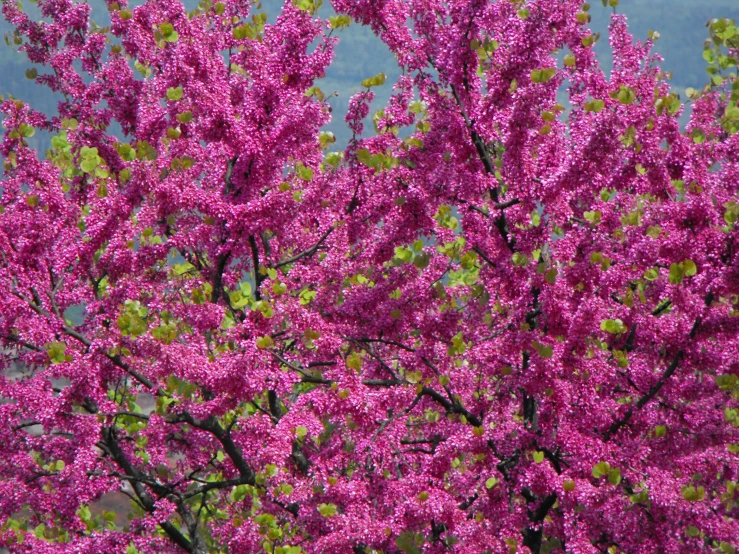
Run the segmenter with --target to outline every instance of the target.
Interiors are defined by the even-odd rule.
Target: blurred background
[[[702,55],[702,46],[708,35],[705,23],[712,18],[724,18],[739,19],[739,2],[735,0],[621,0],[617,11],[627,15],[632,33],[637,40],[645,40],[650,30],[657,31],[660,36],[654,48],[664,58],[663,69],[673,72],[672,86],[682,97],[686,87],[701,88],[708,80]],[[388,77],[388,84],[375,90],[378,95],[373,107],[378,110],[391,94],[391,85],[398,73],[394,59],[382,42],[367,29],[355,24],[337,33],[340,40],[334,61],[325,78],[316,84],[328,95],[336,93],[330,100],[333,110],[333,120],[327,128],[337,136],[337,147],[344,147],[350,136],[344,118],[350,96],[361,89],[360,81],[383,71]],[[55,112],[57,99],[47,90],[26,79],[25,72],[30,66],[24,56],[14,51],[11,38],[11,47],[0,41],[0,94],[9,94],[30,103],[33,107],[47,113]],[[600,0],[591,0],[592,28],[603,35],[596,48],[606,71],[611,67],[606,32],[611,8],[602,8]],[[102,27],[108,24],[108,12],[101,0],[90,0],[93,10],[93,20]],[[283,5],[282,0],[263,0],[262,5],[268,16],[268,22],[272,22]],[[48,147],[44,133],[38,133],[31,140],[33,145],[42,151]],[[330,0],[324,0],[324,5],[317,14],[325,18],[331,14]],[[11,30],[10,25],[2,19],[0,23],[0,34],[6,35]],[[34,13],[36,5],[25,0],[25,11]],[[197,0],[185,0],[188,10],[195,7]],[[132,5],[140,4],[142,0],[135,0]]]

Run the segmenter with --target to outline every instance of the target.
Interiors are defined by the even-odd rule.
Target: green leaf
[[[323,149],[327,149],[329,145],[336,142],[336,138],[332,132],[321,131],[319,134],[319,142],[322,148]]]
[[[529,261],[526,255],[518,252],[517,252],[512,255],[512,263],[516,266],[523,267],[528,265]]]
[[[400,245],[399,247],[395,247],[394,251],[395,255],[394,257],[399,260],[403,262],[408,263],[412,260],[413,256],[413,251],[409,248],[404,247]]]
[[[670,270],[669,281],[674,285],[678,285],[683,282],[683,277],[685,276],[685,272],[683,264],[672,263],[670,266]]]
[[[643,277],[649,281],[653,281],[656,280],[659,276],[659,270],[656,268],[651,268],[647,270],[646,270]]]
[[[67,151],[71,149],[71,145],[67,139],[66,131],[62,131],[60,134],[55,136],[51,138],[51,143],[52,147],[58,150],[63,151]]]
[[[52,364],[58,364],[66,362],[66,354],[67,345],[63,342],[51,342],[46,345],[46,351]]]
[[[305,181],[309,181],[313,178],[314,174],[313,170],[303,165],[302,163],[298,162],[296,165],[296,172],[299,178]]]
[[[550,80],[556,73],[556,68],[548,68],[536,69],[531,71],[530,75],[532,82],[537,83],[544,83]]]
[[[416,384],[420,382],[422,379],[422,373],[419,371],[414,371],[410,372],[406,372],[405,376],[407,381],[412,384]]]
[[[695,487],[691,485],[682,488],[682,495],[685,500],[691,502],[697,502],[703,500],[705,496],[705,491],[703,486]]]
[[[739,218],[739,204],[734,202],[729,202],[724,204],[725,209],[724,218],[725,222],[729,225],[733,225]]]
[[[697,267],[693,261],[689,260],[686,260],[682,263],[685,276],[690,277],[694,276],[697,271]]]
[[[459,355],[464,354],[466,350],[467,346],[464,340],[462,332],[459,332],[451,338],[451,343],[448,349],[448,356]]]
[[[96,147],[81,146],[80,151],[80,156],[84,159],[97,159],[99,151]]]
[[[117,319],[117,325],[123,336],[129,336],[136,337],[145,333],[147,328],[147,324],[145,320],[136,313],[123,313]]]
[[[240,309],[249,304],[250,300],[248,296],[243,294],[240,290],[229,292],[229,299],[231,304],[234,309]]]
[[[427,422],[430,423],[435,423],[439,421],[440,419],[440,413],[436,411],[429,410],[427,409],[424,416]]]
[[[649,226],[646,231],[646,235],[650,237],[650,238],[654,238],[656,239],[660,237],[662,230],[661,226],[657,225],[653,226]]]
[[[491,477],[486,480],[485,485],[487,489],[492,489],[499,481],[495,477]]]
[[[235,40],[243,40],[247,35],[246,30],[246,26],[242,25],[237,27],[233,28],[232,33],[232,35]]]
[[[735,122],[739,121],[739,107],[732,103],[731,103],[725,108],[724,117],[727,122]]]
[[[386,80],[386,76],[384,73],[380,73],[370,78],[365,79],[360,83],[364,87],[369,88],[377,86],[380,86],[384,84]]]
[[[239,285],[239,289],[244,296],[251,296],[251,283],[248,281],[242,281]]]
[[[369,167],[372,159],[372,155],[369,149],[363,148],[356,151],[356,158],[358,162]]]
[[[620,319],[607,319],[602,321],[600,325],[600,329],[611,334],[619,334],[624,332],[628,329],[626,327]]]
[[[116,144],[116,149],[119,154],[123,160],[128,161],[132,161],[136,159],[136,152],[129,144],[121,143]]]
[[[243,500],[246,496],[249,491],[249,485],[238,485],[232,489],[230,494],[230,498],[233,503],[237,503]]]
[[[419,114],[423,113],[424,109],[424,104],[421,100],[416,100],[409,103],[409,110],[410,112],[415,114]]]
[[[430,255],[427,253],[421,253],[414,257],[413,264],[420,270],[422,270],[429,266],[430,260]]]
[[[305,289],[299,293],[300,298],[300,304],[305,306],[311,303],[313,299],[317,296],[317,292],[309,289]]]
[[[544,452],[540,451],[535,451],[533,454],[533,458],[534,462],[538,464],[543,462],[545,456]]]
[[[262,314],[262,316],[268,319],[272,318],[274,315],[274,311],[270,303],[264,300],[254,303],[254,309]]]
[[[91,511],[90,510],[88,506],[83,506],[78,509],[76,513],[80,518],[83,522],[85,522],[89,521],[92,517]]]
[[[687,526],[685,530],[687,535],[692,538],[699,536],[700,532],[700,531],[697,527],[691,526]]]
[[[319,504],[317,508],[321,516],[328,518],[335,516],[337,513],[337,509],[336,505],[332,504]]]
[[[337,167],[341,162],[342,156],[340,152],[328,152],[325,157],[326,162],[329,166],[333,167]]]
[[[542,358],[548,359],[553,356],[553,345],[544,345],[536,341],[532,342],[532,346]]]
[[[397,547],[406,554],[421,554],[421,551],[417,545],[415,541],[415,534],[409,531],[403,533],[397,537],[395,542]]]
[[[256,339],[256,344],[259,349],[266,349],[273,346],[274,342],[271,336],[266,335]]]
[[[602,217],[602,212],[595,210],[597,211],[586,211],[583,213],[583,217],[592,224],[597,226],[601,223]]]
[[[696,144],[701,144],[706,141],[706,136],[704,132],[699,128],[695,128],[697,129],[693,129],[690,135],[693,140]]]
[[[137,159],[151,161],[157,159],[158,153],[156,149],[147,141],[138,141],[136,145],[136,153]]]
[[[98,166],[98,161],[90,159],[83,159],[80,164],[80,169],[84,172],[89,174],[93,172]]]
[[[594,100],[586,104],[585,109],[586,111],[590,111],[598,113],[605,107],[605,102],[601,99],[594,99]]]
[[[611,485],[616,486],[621,483],[621,475],[620,468],[612,468],[608,473],[608,480]]]
[[[607,462],[600,462],[593,467],[592,472],[593,477],[598,478],[608,475],[611,468],[610,464]]]
[[[346,364],[348,368],[352,369],[357,371],[361,369],[362,365],[362,357],[358,353],[354,352],[348,356],[346,360]]]
[[[344,27],[348,27],[352,22],[351,16],[343,15],[336,16],[329,16],[328,19],[332,29],[339,29]]]
[[[193,120],[193,116],[192,112],[188,110],[184,112],[177,115],[176,118],[179,122],[184,124],[189,123]]]
[[[306,11],[312,14],[318,9],[322,3],[322,0],[315,1],[317,0],[293,0],[293,5],[302,11]]]
[[[18,133],[19,133],[21,137],[28,138],[32,137],[35,133],[35,129],[31,126],[24,123],[18,126]]]
[[[172,266],[173,271],[177,276],[181,276],[189,272],[196,267],[187,261],[182,264],[176,264]]]
[[[183,91],[182,87],[178,86],[179,87],[174,87],[168,88],[166,94],[168,99],[172,101],[177,101],[183,98]]]
[[[616,93],[616,97],[620,103],[625,104],[632,104],[635,100],[635,94],[634,90],[627,86],[621,85]]]

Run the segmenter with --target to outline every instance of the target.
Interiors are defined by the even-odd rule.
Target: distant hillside
[[[647,39],[649,29],[660,32],[660,37],[655,44],[655,49],[664,59],[663,67],[674,73],[673,85],[682,88],[689,87],[700,88],[707,82],[706,65],[702,57],[702,45],[709,35],[705,25],[711,18],[728,18],[739,20],[739,3],[735,0],[620,0],[618,11],[627,15],[631,32],[637,40]],[[604,33],[606,28],[610,11],[602,8],[599,0],[592,0],[593,28]],[[602,41],[598,46],[601,53],[607,50],[607,41]],[[602,62],[608,61],[601,56]]]
[[[702,58],[702,45],[707,36],[706,23],[710,18],[728,17],[739,20],[739,3],[735,0],[621,0],[618,10],[628,16],[632,32],[637,39],[645,39],[650,29],[658,31],[661,37],[656,44],[656,49],[664,58],[664,68],[674,73],[673,84],[679,92],[687,86],[700,87],[706,82],[705,64]],[[343,120],[350,96],[360,89],[359,83],[363,79],[381,72],[387,72],[390,84],[398,72],[393,58],[387,49],[368,29],[354,25],[339,34],[340,40],[334,63],[323,80],[318,85],[328,94],[336,92],[338,96],[331,99],[334,118],[329,127],[337,136],[341,145],[350,137]],[[10,48],[0,42],[0,93],[9,93],[30,102],[36,107],[45,111],[55,110],[55,99],[49,92],[33,85],[24,76],[28,64]],[[605,35],[610,9],[603,9],[599,0],[591,0],[594,29]],[[282,3],[278,0],[265,0],[263,4],[272,22]],[[611,65],[607,53],[607,40],[602,40],[597,48],[606,69]],[[378,91],[376,106],[382,105],[391,92],[389,84]],[[93,0],[93,13],[101,14],[102,1]],[[94,20],[104,25],[107,15],[105,11]],[[4,21],[0,23],[0,32],[4,34],[10,29]],[[325,16],[330,12],[326,5],[320,12]],[[196,3],[191,0],[188,5]]]

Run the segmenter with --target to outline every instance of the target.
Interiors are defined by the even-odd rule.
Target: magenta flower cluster
[[[60,94],[58,114],[42,114],[19,99],[2,100],[4,172],[0,192],[0,546],[26,553],[428,553],[734,553],[739,546],[739,87],[735,74],[739,31],[728,21],[713,22],[707,60],[715,65],[710,85],[688,94],[693,110],[685,131],[678,123],[686,101],[673,91],[648,41],[635,43],[622,16],[614,13],[608,35],[614,65],[607,76],[596,61],[587,5],[575,0],[332,0],[336,15],[322,19],[319,0],[288,0],[273,23],[250,0],[204,0],[189,14],[178,0],[150,0],[135,8],[109,1],[109,27],[93,26],[89,4],[72,0],[37,0],[43,18],[34,20],[13,0],[1,7],[30,63],[28,77]],[[402,75],[395,84],[368,74],[345,117],[354,137],[343,152],[323,127],[332,118],[326,93],[315,86],[330,64],[342,27],[368,25],[394,53]],[[37,131],[52,136],[45,157],[28,145]],[[387,106],[373,105],[375,87],[394,88]]]

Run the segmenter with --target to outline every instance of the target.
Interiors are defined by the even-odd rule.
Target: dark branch
[[[335,227],[331,227],[325,232],[315,244],[306,250],[298,254],[287,259],[281,261],[272,266],[273,270],[293,263],[299,260],[304,257],[308,257],[313,255],[320,247],[326,239],[333,231]]]
[[[450,85],[451,90],[456,102],[460,109],[466,126],[470,134],[473,143],[487,175],[495,175],[495,168],[485,145],[482,139],[476,131],[466,112],[462,101],[454,85]],[[511,252],[515,251],[515,239],[509,236],[509,228],[505,214],[501,209],[501,213],[495,218],[493,222],[506,245]],[[498,188],[490,188],[490,195],[493,202],[497,204],[499,200]]]
[[[261,300],[261,294],[260,290],[261,284],[264,279],[264,276],[260,274],[260,266],[258,248],[254,235],[251,235],[248,240],[252,251],[252,261],[254,270],[255,288],[254,295],[258,302]]]
[[[680,350],[658,380],[645,395],[640,398],[636,404],[636,409],[640,410],[659,392],[667,380],[673,375],[679,364],[684,354],[683,350]],[[634,407],[632,406],[626,411],[622,417],[614,422],[604,434],[604,442],[608,442],[612,437],[616,433],[625,425],[629,422],[634,413]]]
[[[213,278],[211,300],[212,303],[217,303],[220,297],[225,295],[223,288],[223,274],[231,254],[230,250],[218,256],[215,272]]]
[[[448,400],[438,392],[428,387],[423,387],[419,396],[428,396],[444,407],[448,413],[454,413],[464,415],[468,422],[472,425],[476,427],[482,426],[482,423],[478,417],[471,413],[456,401],[452,402]]]

